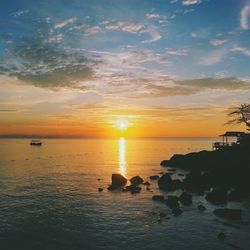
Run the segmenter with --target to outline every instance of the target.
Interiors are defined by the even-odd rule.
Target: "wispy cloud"
[[[199,62],[199,64],[206,65],[208,66],[216,64],[222,61],[224,57],[226,54],[226,50],[224,49],[218,49],[220,50],[216,50],[207,55],[204,55]]]
[[[73,18],[66,19],[61,22],[60,22],[56,24],[55,24],[54,28],[56,29],[60,29],[63,28],[69,24],[74,23],[77,19],[75,17],[71,17]]]
[[[182,3],[182,4],[187,6],[192,5],[198,4],[201,3],[201,0],[183,0]]]
[[[239,52],[247,56],[250,56],[250,49],[245,48],[241,47],[235,47],[230,50],[233,52]]]
[[[213,39],[215,40],[210,40],[210,44],[214,46],[219,46],[227,42],[225,41],[227,40],[217,39]]]
[[[250,5],[246,5],[242,8],[240,16],[240,23],[241,27],[243,30],[247,30],[249,29],[249,25],[250,11]]]
[[[106,29],[109,30],[113,31],[118,30],[122,30],[122,31],[130,33],[135,34],[145,29],[146,28],[144,24],[135,23],[123,22],[118,22],[114,23],[110,23],[106,25]]]
[[[184,48],[181,48],[177,49],[167,49],[166,53],[169,55],[178,56],[188,56],[190,51],[188,50],[190,49]]]

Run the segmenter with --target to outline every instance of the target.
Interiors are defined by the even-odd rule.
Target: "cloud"
[[[82,90],[86,88],[81,83],[90,79],[93,77],[92,65],[95,64],[93,60],[87,58],[81,54],[71,53],[70,54],[59,50],[48,42],[38,38],[33,38],[27,39],[27,38],[12,46],[6,52],[5,57],[2,63],[0,63],[0,74],[3,74],[16,77],[24,83],[33,85],[39,87],[50,88],[54,89],[64,87],[78,88]]]
[[[159,33],[157,28],[155,26],[151,26],[149,27],[140,33],[147,33],[152,37],[149,39],[142,42],[144,43],[152,43],[157,41],[161,39],[161,37],[160,33]]]
[[[189,49],[183,48],[179,48],[181,49],[174,49],[176,50],[172,49],[167,49],[167,52],[165,52],[169,55],[180,56],[185,56],[189,55]]]
[[[212,41],[211,39],[210,44],[214,46],[219,46],[225,43],[226,41],[227,40],[215,39],[213,40]]]
[[[148,13],[145,15],[147,19],[160,19],[161,17],[161,15],[154,13]]]
[[[104,27],[108,30],[114,31],[117,30],[121,30],[125,32],[132,33],[130,34],[135,34],[143,30],[145,30],[145,26],[143,24],[135,23],[119,22],[115,23],[109,23]]]
[[[203,65],[207,65],[208,66],[216,64],[222,61],[226,53],[226,50],[222,49],[214,51],[213,52],[205,56],[203,56],[203,57],[199,62],[199,64]]]
[[[201,3],[201,0],[183,0],[182,3],[182,4],[187,6]]]
[[[248,30],[249,28],[249,24],[248,20],[250,17],[250,5],[247,5],[243,7],[240,14],[240,24],[242,29],[244,30]]]
[[[54,28],[56,29],[60,29],[63,28],[69,24],[74,23],[77,19],[75,17],[71,17],[73,18],[66,19],[63,21],[59,23],[55,24]]]
[[[233,48],[229,51],[235,52],[239,52],[247,56],[250,56],[250,49],[245,48],[241,47],[235,47]]]

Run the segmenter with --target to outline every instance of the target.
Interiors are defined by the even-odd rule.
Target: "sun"
[[[117,120],[115,127],[121,131],[127,130],[127,129],[129,126],[129,122],[127,120],[121,119],[119,120]]]

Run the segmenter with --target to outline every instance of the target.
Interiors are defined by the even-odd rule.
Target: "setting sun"
[[[116,123],[115,127],[121,131],[127,130],[127,129],[129,126],[129,122],[128,121],[123,119],[124,120],[118,120]]]

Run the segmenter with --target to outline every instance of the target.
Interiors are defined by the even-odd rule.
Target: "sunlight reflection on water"
[[[119,170],[120,174],[123,174],[121,175],[126,176],[127,171],[126,166],[126,140],[124,138],[120,138],[119,141]]]

